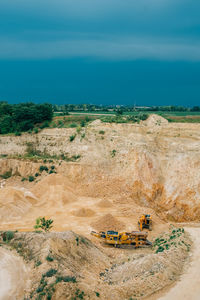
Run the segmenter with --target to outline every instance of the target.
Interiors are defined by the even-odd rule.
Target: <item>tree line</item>
[[[53,112],[52,105],[47,103],[41,104],[28,103],[10,104],[2,101],[0,104],[0,132],[1,134],[25,132],[34,128],[36,124],[40,124],[44,122],[44,121],[48,121],[52,120]]]
[[[54,112],[62,112],[66,114],[70,112],[83,111],[83,112],[92,111],[90,112],[100,111],[107,112],[112,111],[116,112],[120,110],[120,111],[124,112],[145,111],[150,111],[154,112],[158,111],[175,112],[196,112],[200,111],[200,106],[187,107],[183,106],[176,106],[172,105],[166,106],[139,106],[131,105],[127,106],[123,105],[104,105],[84,104],[65,104],[63,105],[53,105],[53,108]]]

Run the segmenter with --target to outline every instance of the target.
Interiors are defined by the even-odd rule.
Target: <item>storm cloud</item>
[[[78,57],[93,57],[102,59],[145,59],[183,60],[200,61],[200,20],[199,16],[200,4],[198,1],[161,0],[142,0],[138,1],[130,0],[100,0],[59,0],[55,1],[51,0],[21,1],[2,0],[0,6],[0,58],[22,58],[39,59]]]

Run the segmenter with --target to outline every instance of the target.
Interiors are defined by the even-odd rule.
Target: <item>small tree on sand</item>
[[[40,217],[36,219],[36,225],[34,226],[35,230],[39,229],[40,228],[46,232],[47,232],[54,226],[50,225],[54,222],[53,221],[52,219],[45,219],[45,217]]]

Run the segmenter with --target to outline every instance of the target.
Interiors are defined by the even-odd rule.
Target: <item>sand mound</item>
[[[144,124],[145,124],[149,127],[153,127],[166,126],[168,123],[168,121],[164,118],[158,115],[154,114],[151,114],[153,115],[150,115],[148,119],[145,122],[144,120]]]
[[[99,119],[97,119],[93,121],[88,125],[91,126],[97,126],[102,124],[101,120]]]
[[[112,205],[112,203],[108,200],[102,199],[104,200],[99,201],[98,206],[104,208],[111,207]]]
[[[0,209],[1,213],[0,218],[1,222],[3,219],[4,221],[9,220],[9,221],[14,220],[20,219],[23,215],[27,213],[32,206],[33,205],[37,203],[37,199],[29,193],[27,195],[26,191],[7,187],[9,188],[6,188],[0,189]]]
[[[92,210],[87,208],[81,208],[77,210],[72,212],[73,215],[79,217],[90,217],[94,215],[96,213]]]
[[[125,224],[119,221],[111,214],[106,214],[106,215],[100,218],[95,222],[91,223],[91,226],[95,229],[99,231],[116,230],[121,230],[125,228]]]
[[[51,174],[46,177],[39,182],[33,187],[31,191],[39,198],[42,200],[41,203],[42,205],[47,204],[51,204],[51,205],[55,204],[56,206],[63,205],[76,201],[77,199],[76,195],[74,194],[74,190],[72,184],[68,179],[67,177],[61,175],[55,174]]]

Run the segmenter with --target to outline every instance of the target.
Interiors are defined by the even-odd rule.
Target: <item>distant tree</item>
[[[4,102],[0,102],[0,133],[2,134],[15,132],[19,132],[28,131],[33,129],[35,124],[42,123],[46,121],[50,121],[51,120],[53,116],[53,112],[52,105],[47,103],[41,104],[27,103],[23,103],[12,105],[7,104],[9,103]]]
[[[200,107],[198,106],[194,106],[191,110],[191,111],[196,112],[196,111],[200,111]]]
[[[0,119],[0,132],[1,134],[5,134],[11,132],[13,132],[13,121],[11,116],[10,115],[6,115]]]
[[[118,115],[118,116],[123,114],[123,110],[120,108],[119,107],[116,111],[116,115]]]

